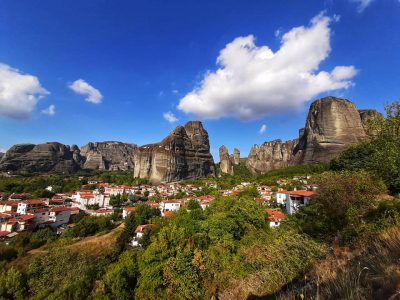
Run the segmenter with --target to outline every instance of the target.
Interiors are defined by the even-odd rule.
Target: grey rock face
[[[108,142],[103,142],[89,143],[80,149],[80,154],[85,158],[84,161],[83,168],[89,169],[110,170],[129,170],[134,168],[134,154],[137,148],[136,144],[121,143],[123,142],[106,141]]]
[[[293,140],[282,143],[280,139],[264,143],[260,146],[255,144],[251,149],[249,155],[246,161],[246,165],[249,170],[253,172],[266,172],[275,169],[286,167],[292,164],[292,161],[294,157],[293,151],[297,144],[298,140]]]
[[[2,158],[5,154],[6,153],[0,152],[0,162]]]
[[[228,149],[223,145],[219,148],[219,152],[220,168],[222,173],[227,174],[233,175],[233,167],[230,155],[229,154]]]
[[[233,155],[233,164],[236,165],[240,164],[240,150],[236,148],[234,148]]]
[[[326,97],[315,101],[311,104],[309,112],[307,117],[305,129],[302,136],[300,137],[298,146],[295,150],[296,154],[295,163],[300,164],[323,162],[327,162],[347,148],[350,145],[359,143],[366,138],[366,134],[362,124],[360,115],[353,103],[347,100],[333,97]]]
[[[383,115],[375,110],[373,109],[361,109],[363,110],[358,110],[361,120],[364,129],[367,129],[368,123],[372,120],[383,118]]]
[[[0,162],[0,171],[15,171],[38,172],[58,172],[69,173],[77,171],[80,167],[78,162],[74,159],[74,154],[68,146],[55,142],[50,142],[50,143],[34,145],[35,144],[18,144],[10,148],[2,158]]]
[[[323,162],[328,162],[334,157],[338,155],[350,145],[356,144],[362,141],[367,137],[363,125],[371,119],[382,115],[373,110],[362,110],[358,111],[353,103],[347,100],[333,97],[326,97],[315,101],[311,104],[306,121],[305,128],[299,129],[299,139],[283,143],[279,140],[267,142],[260,146],[255,145],[251,150],[245,165],[253,172],[258,171],[263,172],[292,165],[294,165]]]
[[[210,150],[208,134],[199,121],[192,121],[183,126],[178,126],[163,140],[159,143],[146,145],[139,147],[135,153],[134,158],[134,177],[146,178],[155,183],[160,182],[167,182],[210,176],[215,176],[214,162],[209,150]]]

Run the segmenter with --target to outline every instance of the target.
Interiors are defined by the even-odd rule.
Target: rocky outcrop
[[[129,170],[134,169],[134,155],[138,145],[119,142],[111,141],[107,142],[103,142],[89,143],[81,148],[80,151],[81,154],[84,158],[83,168],[88,169],[111,170]]]
[[[234,148],[233,155],[233,164],[235,165],[239,165],[240,163],[240,150],[236,148]]]
[[[232,175],[233,175],[233,167],[230,155],[229,154],[228,150],[223,144],[219,149],[219,153],[220,167],[221,173]]]
[[[54,172],[71,173],[80,169],[80,159],[79,152],[75,152],[75,149],[72,149],[68,146],[55,142],[48,143],[35,145],[33,144],[19,144],[11,147],[2,158],[0,162],[0,171],[14,171],[37,172]]]
[[[134,177],[146,178],[153,182],[167,182],[176,181],[184,179],[191,179],[215,175],[214,162],[210,151],[209,140],[207,131],[203,128],[202,123],[197,121],[192,121],[183,126],[178,126],[163,140],[159,143],[146,145],[140,147],[135,151],[134,160]]]
[[[361,109],[363,110],[358,110],[361,120],[364,129],[367,129],[368,123],[372,120],[383,118],[383,115],[375,110],[373,109]]]
[[[282,168],[291,165],[294,157],[293,151],[297,144],[298,140],[287,141],[283,143],[280,139],[264,143],[260,146],[255,144],[251,149],[246,161],[246,165],[249,170],[253,172],[266,172],[271,170],[276,169]]]
[[[304,131],[295,150],[295,155],[294,164],[304,164],[322,162],[328,162],[344,150],[350,145],[357,144],[366,138],[366,134],[362,124],[360,115],[353,103],[347,100],[333,97],[327,97],[314,101],[311,105],[308,114]]]
[[[347,100],[334,97],[327,97],[314,101],[311,105],[307,117],[305,127],[299,130],[299,139],[283,143],[279,140],[267,142],[260,146],[256,145],[252,148],[246,162],[246,166],[253,172],[258,171],[263,172],[292,165],[324,162],[328,162],[334,157],[338,155],[350,145],[356,144],[362,141],[366,138],[366,134],[364,126],[370,119],[381,116],[380,114],[372,110],[362,110],[358,111],[353,103]]]
[[[5,154],[6,153],[0,152],[0,161],[2,158]]]

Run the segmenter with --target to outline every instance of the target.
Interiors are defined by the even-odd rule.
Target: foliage
[[[143,203],[136,206],[136,210],[128,215],[125,221],[125,231],[129,233],[129,234],[133,233],[133,232],[137,226],[149,223],[152,218],[160,216],[160,210],[156,208],[153,208],[148,205],[144,203]]]
[[[370,139],[363,143],[349,148],[331,162],[331,166],[332,170],[367,170],[379,176],[385,183],[391,192],[395,194],[400,194],[400,108],[400,102],[396,102],[386,106],[386,119],[382,118],[378,118],[370,122],[369,127]]]
[[[83,299],[88,297],[92,289],[93,281],[96,277],[103,264],[107,263],[106,259],[95,260],[87,254],[68,251],[61,249],[54,249],[54,250],[35,258],[30,264],[28,274],[29,279],[28,281],[30,293],[41,299],[47,298],[54,299]]]
[[[139,275],[137,258],[138,254],[136,250],[129,250],[131,251],[126,251],[121,254],[118,261],[108,266],[104,275],[103,280],[106,286],[106,292],[110,295],[112,299],[131,299],[133,295],[133,292],[136,286],[137,279]]]
[[[47,227],[48,228],[40,229],[32,234],[30,238],[30,244],[31,248],[37,248],[43,245],[56,239],[56,235],[51,229]]]
[[[187,208],[190,210],[199,209],[201,209],[201,207],[198,201],[194,200],[195,199],[190,199],[187,204]]]
[[[69,228],[63,233],[62,237],[83,237],[91,235],[104,231],[112,229],[113,225],[112,222],[111,217],[107,216],[101,216],[97,217],[91,216],[85,216],[78,222],[74,226]]]
[[[26,280],[24,275],[19,271],[14,268],[10,268],[7,272],[2,272],[0,275],[0,299],[24,299],[27,291]]]
[[[377,206],[377,197],[386,191],[383,183],[365,172],[354,172],[328,173],[324,174],[320,177],[318,182],[320,186],[316,197],[313,204],[302,209],[295,217],[300,227],[306,232],[312,235],[324,238],[331,237],[339,231],[346,229],[344,233],[349,234],[361,226],[365,221],[367,214],[374,210]]]

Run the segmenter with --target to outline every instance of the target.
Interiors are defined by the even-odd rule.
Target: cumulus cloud
[[[362,13],[374,0],[349,0],[352,2],[356,3],[358,5],[357,10],[358,13]]]
[[[163,115],[164,119],[170,123],[174,123],[178,121],[179,119],[171,112],[167,112],[163,113]]]
[[[37,77],[29,74],[25,74],[20,71],[0,62],[0,116],[16,119],[28,119],[39,100],[50,93],[42,87]]]
[[[264,134],[267,128],[267,127],[264,123],[259,130],[259,134],[261,135]]]
[[[50,105],[49,107],[41,111],[42,113],[50,116],[54,116],[56,112],[56,108],[55,105]]]
[[[312,19],[308,27],[302,26],[294,28],[282,36],[280,49],[274,52],[267,45],[257,46],[253,35],[238,37],[228,44],[221,50],[217,59],[218,69],[214,72],[207,72],[202,81],[195,89],[184,96],[180,101],[178,108],[187,113],[192,113],[201,118],[235,117],[245,121],[276,113],[281,113],[291,109],[299,109],[307,101],[321,93],[342,89],[347,89],[353,85],[351,79],[357,72],[353,66],[338,66],[330,71],[319,70],[320,63],[326,59],[331,51],[330,42],[331,31],[329,26],[332,20],[321,13]]]
[[[78,94],[88,96],[84,99],[88,102],[90,102],[96,104],[100,104],[102,101],[103,96],[102,95],[99,90],[95,88],[88,83],[84,80],[82,79],[78,79],[70,85],[69,84],[69,88]]]

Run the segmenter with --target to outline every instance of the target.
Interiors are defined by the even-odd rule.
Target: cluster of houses
[[[110,215],[114,213],[114,207],[110,204],[111,196],[125,195],[127,200],[131,196],[148,198],[147,204],[160,210],[161,216],[167,218],[182,207],[186,207],[190,200],[196,200],[202,209],[206,209],[216,197],[211,195],[197,196],[203,188],[192,185],[182,185],[178,183],[163,184],[154,186],[148,185],[129,186],[125,185],[114,185],[106,183],[90,182],[96,185],[96,189],[84,189],[71,193],[62,193],[56,194],[50,199],[31,199],[29,194],[13,194],[4,200],[4,193],[0,193],[0,238],[13,237],[19,232],[48,226],[54,229],[62,228],[69,223],[71,215],[84,211],[88,214],[94,216]],[[303,183],[304,189],[288,191],[282,188],[287,184],[287,180],[279,180],[276,186],[255,185],[260,196],[254,200],[265,205],[270,227],[277,227],[286,219],[284,212],[289,215],[296,213],[300,207],[309,204],[318,186],[307,184],[307,178],[295,178]],[[243,182],[233,188],[226,190],[218,190],[216,183],[206,183],[206,186],[212,187],[223,196],[228,196],[240,193],[246,188],[255,184],[248,182]],[[143,226],[137,229],[132,245],[138,245],[144,231],[152,229],[152,226]],[[135,212],[136,206],[123,203],[122,218],[126,218],[131,213]],[[270,208],[274,199],[278,208]],[[176,199],[179,193],[181,199]]]

